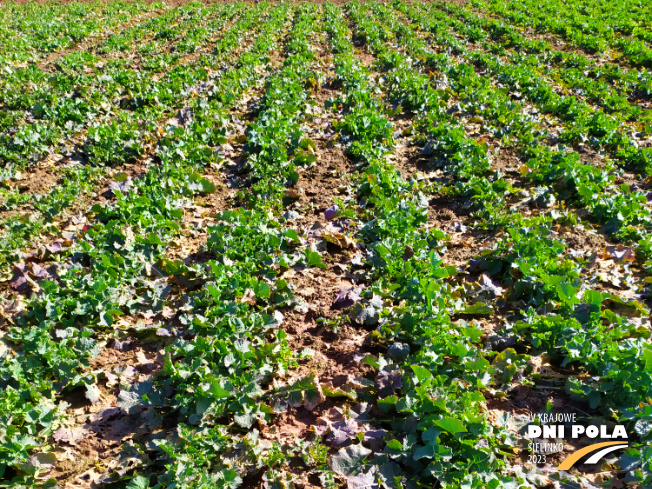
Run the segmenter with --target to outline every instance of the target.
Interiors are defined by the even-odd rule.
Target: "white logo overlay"
[[[596,464],[610,453],[628,447],[628,436],[624,425],[600,424],[583,424],[578,421],[576,413],[538,413],[529,415],[530,423],[527,427],[528,448],[530,455],[527,459],[532,463],[546,463],[546,454],[564,452],[564,440],[574,440],[587,439],[600,441],[575,450],[560,463],[556,470],[568,470],[585,457],[590,456],[582,463],[587,464]]]

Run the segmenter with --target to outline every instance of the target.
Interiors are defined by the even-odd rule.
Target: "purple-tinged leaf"
[[[336,205],[333,206],[328,208],[324,211],[324,216],[326,220],[330,221],[336,218],[339,214],[339,207]]]

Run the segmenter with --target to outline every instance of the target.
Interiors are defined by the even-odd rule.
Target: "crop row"
[[[542,5],[527,0],[508,8],[498,2],[477,2],[477,6],[507,19],[513,24],[530,27],[539,32],[549,32],[560,36],[572,44],[591,53],[602,52],[611,48],[617,50],[617,56],[631,64],[648,68],[652,66],[652,50],[650,44],[651,30],[649,26],[650,12],[645,10],[637,12],[638,6],[633,2],[617,2],[621,5],[609,5],[608,12],[592,16],[580,2],[561,2],[557,0],[551,0]],[[633,37],[622,35],[636,33]],[[638,26],[633,19],[638,19]],[[569,17],[572,21],[568,22]]]
[[[447,44],[452,44],[459,53],[468,53],[469,60],[486,71],[509,89],[510,95],[514,98],[524,97],[533,103],[544,113],[554,114],[563,120],[563,130],[559,131],[558,139],[567,144],[577,144],[583,141],[595,147],[603,148],[626,167],[632,171],[645,172],[645,166],[650,162],[650,148],[644,145],[645,138],[635,136],[636,130],[627,126],[618,114],[609,115],[582,101],[573,95],[564,96],[556,92],[544,77],[531,70],[527,63],[522,63],[522,59],[496,60],[492,55],[479,52],[472,53],[449,34],[444,31],[438,37],[438,41]]]
[[[161,8],[162,4],[156,2],[148,5],[143,3],[115,2],[106,5],[88,4],[65,5],[47,4],[35,4],[25,5],[5,4],[0,9],[0,38],[1,42],[0,57],[2,66],[35,61],[44,53],[49,53],[68,48],[92,36],[117,27],[126,22]]]
[[[509,236],[497,242],[492,250],[484,252],[477,257],[480,269],[511,290],[510,300],[527,300],[521,313],[515,315],[516,322],[507,326],[506,331],[514,328],[517,340],[531,343],[534,353],[546,352],[563,366],[579,364],[593,376],[590,381],[581,381],[581,375],[568,379],[566,387],[571,393],[584,399],[595,409],[616,410],[621,418],[627,420],[638,427],[650,412],[638,406],[649,396],[649,355],[648,330],[640,329],[636,321],[612,313],[608,303],[621,299],[595,290],[583,290],[581,264],[563,254],[568,245],[554,236],[551,225],[555,220],[573,218],[557,210],[557,216],[544,214],[527,220],[519,216],[494,215],[488,220],[495,225],[501,222],[510,225]],[[583,172],[585,176],[575,181],[578,194],[584,194],[583,204],[604,207],[610,194],[621,199],[621,204],[613,207],[621,211],[628,208],[623,198],[634,197],[634,202],[629,203],[630,219],[639,224],[639,215],[648,216],[649,212],[641,203],[647,200],[630,193],[628,188],[615,188],[612,177],[603,176],[602,198],[596,202],[595,183],[599,181],[600,170],[586,165]],[[447,150],[445,132],[450,128],[442,127],[441,120],[435,124],[435,155],[451,165],[447,168],[458,177],[476,179],[476,191],[486,180],[480,178],[490,168],[486,156],[474,150],[474,141],[467,139],[460,159],[450,159],[456,153]],[[534,173],[539,179],[548,172],[548,176],[533,182],[538,183],[559,182],[560,159],[571,158],[564,166],[577,179],[581,171],[577,156],[573,157],[566,152],[556,155],[549,147],[541,145],[536,152],[529,130],[520,137],[530,164],[538,169]],[[400,102],[425,100],[427,104],[415,107],[426,112],[430,124],[442,105],[437,103],[437,92],[416,83],[412,74],[412,83],[402,87]],[[463,94],[468,98],[479,95],[479,87],[468,74],[457,87],[450,69],[446,72],[458,97]],[[642,435],[640,451],[627,454],[626,458],[635,457],[645,466],[649,449]],[[496,98],[500,96],[484,93],[478,101],[478,107],[497,106],[485,97]],[[398,85],[410,78],[409,71],[404,68],[399,76],[388,78]],[[481,113],[488,126],[495,119],[501,126],[500,113]],[[474,197],[481,206],[487,207],[486,194],[478,193]],[[588,307],[587,316],[577,317],[577,307]],[[414,36],[404,33],[407,45],[415,46]],[[497,178],[493,186],[496,191],[505,185]],[[401,6],[402,11],[411,12],[411,7]],[[645,250],[647,237],[639,242]],[[642,233],[647,236],[645,220]],[[517,114],[523,114],[523,110],[513,110]],[[420,22],[428,16],[419,15]],[[459,145],[464,140],[457,135]],[[462,83],[467,91],[460,91]],[[517,223],[523,221],[522,229]]]
[[[67,153],[74,149],[75,143],[80,146],[79,156],[96,165],[107,165],[139,156],[144,151],[146,139],[156,137],[156,123],[185,92],[188,87],[206,79],[207,67],[219,60],[201,58],[175,67],[166,67],[156,83],[151,83],[149,71],[129,68],[125,60],[118,59],[108,64],[105,69],[86,74],[72,73],[45,73],[33,67],[17,71],[4,82],[8,89],[2,99],[4,105],[3,118],[2,151],[0,155],[5,167],[23,168],[31,161],[38,161],[50,153]],[[219,32],[237,11],[237,7],[226,6],[218,9],[216,23],[211,29]],[[185,21],[189,24],[211,14],[209,10],[201,9]],[[222,33],[227,38],[237,37],[238,33],[228,30]],[[92,59],[80,60],[82,66],[91,65]],[[216,52],[218,58],[224,54]]]
[[[188,94],[200,90],[210,90],[213,76],[210,66],[219,66],[239,44],[245,33],[255,20],[251,16],[246,16],[238,22],[229,27],[214,43],[215,54],[209,58],[188,63],[166,74],[160,82],[153,84],[144,83],[145,75],[136,71],[114,71],[120,74],[118,83],[90,84],[85,87],[92,93],[94,87],[103,97],[97,106],[82,104],[94,118],[88,120],[80,119],[85,129],[80,133],[80,127],[56,117],[50,122],[55,125],[62,124],[72,137],[77,138],[88,129],[86,137],[80,143],[82,147],[76,154],[76,160],[98,166],[124,164],[141,158],[153,148],[164,132],[158,125],[164,123],[162,118],[181,108]],[[44,232],[47,224],[61,219],[61,213],[74,204],[78,189],[76,184],[55,188],[48,195],[31,197],[27,201],[17,188],[17,182],[2,191],[6,199],[5,209],[9,210],[23,202],[35,201],[40,204],[28,219],[24,212],[8,218],[2,223],[7,245],[6,251],[24,250],[33,238]],[[49,109],[55,114],[70,101],[75,101],[74,93],[68,93],[62,102],[55,97]],[[73,166],[65,172],[80,172],[85,175],[94,174],[96,183],[104,180],[97,178],[106,172],[85,167],[79,170]],[[101,106],[109,108],[104,121],[95,121],[93,110],[102,111]],[[120,109],[120,102],[134,100],[138,101],[134,107]],[[238,11],[229,7],[222,12],[230,18]],[[10,166],[5,168],[7,183],[15,170]],[[97,188],[86,185],[86,193],[92,193]],[[115,90],[108,90],[112,84]],[[15,141],[16,135],[9,137]],[[27,221],[27,229],[22,225]],[[43,93],[50,93],[45,88]]]
[[[468,123],[473,117],[478,117],[484,127],[497,138],[519,150],[526,166],[534,167],[539,170],[525,173],[534,183],[552,185],[549,191],[588,210],[593,219],[606,225],[609,234],[639,241],[641,257],[648,257],[650,212],[644,192],[637,189],[615,184],[619,172],[607,165],[602,169],[582,162],[579,154],[569,148],[560,147],[556,151],[550,142],[553,138],[545,126],[540,113],[496,89],[490,80],[477,75],[470,62],[477,62],[478,58],[472,55],[468,63],[458,63],[446,53],[424,55],[424,45],[415,47],[414,55],[426,56],[424,65],[445,74],[457,99],[462,100],[467,117],[461,119],[460,124]],[[495,204],[503,207],[506,195],[515,194],[518,190],[498,180],[490,186],[484,177],[464,173],[464,167],[453,169],[456,177],[470,178],[469,182],[456,185],[462,192],[476,200],[478,207],[492,214],[489,221],[496,225],[511,217],[507,214],[499,215],[490,211]],[[440,130],[436,139],[449,139],[449,143],[441,142],[437,153],[445,156],[455,154],[456,148],[463,147],[476,168],[485,169],[488,165],[488,155],[479,153],[478,146],[472,139],[465,138],[463,129],[459,127],[454,136],[443,137]],[[437,33],[439,43],[455,42],[441,33],[439,24],[436,20],[427,28]],[[421,99],[437,99],[440,95],[432,87]],[[511,69],[496,65],[497,74],[513,73]],[[547,86],[540,82],[535,87],[543,91]],[[564,128],[557,131],[557,137],[563,138]],[[448,149],[441,144],[456,145]],[[453,114],[451,119],[458,119],[459,114]]]
[[[467,40],[482,45],[484,49],[496,54],[508,54],[512,64],[535,68],[554,82],[573,91],[577,95],[603,107],[609,113],[619,112],[628,120],[638,121],[642,124],[649,126],[650,122],[649,110],[640,107],[641,97],[650,97],[652,93],[652,79],[648,70],[625,69],[618,65],[607,63],[600,63],[580,53],[553,50],[548,42],[530,39],[515,27],[499,20],[483,18],[461,7],[450,4],[443,4],[436,6],[443,11],[437,16],[463,35]]]
[[[148,280],[144,267],[164,257],[166,242],[178,233],[187,199],[215,189],[198,173],[212,158],[213,151],[209,145],[224,141],[219,128],[213,129],[214,117],[221,114],[222,100],[213,97],[204,100],[206,114],[198,113],[189,128],[169,126],[156,154],[162,163],[151,167],[143,177],[115,191],[116,201],[93,207],[87,216],[91,221],[79,229],[70,248],[59,247],[60,257],[53,264],[42,267],[47,279],[38,286],[5,337],[12,345],[12,351],[3,353],[2,378],[3,386],[1,418],[6,429],[2,452],[1,470],[10,481],[12,476],[34,478],[40,466],[28,463],[30,453],[48,441],[53,430],[60,426],[66,403],[61,401],[74,387],[83,387],[91,399],[98,390],[96,375],[88,370],[90,358],[100,354],[107,330],[118,315],[131,314],[160,302],[167,294],[164,284]],[[251,83],[255,80],[254,64],[266,59],[265,55],[273,46],[287,15],[287,8],[273,10],[251,51],[242,54],[239,68],[226,69],[216,77],[220,86],[219,97],[228,97],[234,102],[246,87],[239,79],[246,73]],[[242,19],[242,29],[249,29],[251,19],[259,19],[265,4]],[[214,139],[205,141],[202,137],[210,127]],[[233,48],[233,44],[226,44],[225,51]],[[198,102],[196,110],[201,110],[202,104]],[[189,143],[185,154],[184,142]],[[32,273],[35,265],[29,262]]]
[[[395,128],[389,119],[393,109],[371,94],[378,92],[377,79],[356,59],[352,49],[351,34],[345,28],[345,19],[334,11],[332,25],[326,24],[333,45],[340,49],[335,61],[337,79],[342,88],[342,95],[337,101],[347,115],[336,126],[351,156],[361,167],[356,193],[360,208],[361,225],[356,237],[363,242],[366,253],[362,266],[371,277],[363,295],[364,324],[378,326],[372,339],[384,353],[364,359],[378,371],[373,400],[380,412],[377,425],[386,432],[381,448],[372,450],[361,444],[343,449],[337,457],[347,455],[365,464],[342,473],[352,482],[364,476],[365,482],[379,481],[383,487],[411,484],[481,487],[493,487],[509,481],[511,477],[502,473],[501,447],[508,447],[512,441],[505,438],[508,434],[495,429],[483,416],[481,403],[484,399],[475,382],[471,385],[458,381],[458,375],[473,375],[481,368],[490,369],[489,362],[483,361],[475,343],[482,333],[473,327],[453,321],[452,316],[461,305],[455,303],[446,279],[456,273],[455,268],[444,265],[440,252],[447,234],[426,226],[428,201],[416,180],[405,181],[385,157],[393,152]],[[351,2],[346,8],[358,39],[362,39],[372,51],[392,56],[386,29],[363,7]],[[478,368],[469,369],[475,362]]]

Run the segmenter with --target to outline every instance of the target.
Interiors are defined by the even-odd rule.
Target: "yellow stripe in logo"
[[[615,441],[613,442],[604,442],[591,445],[583,448],[577,451],[566,458],[557,468],[557,470],[568,470],[580,459],[586,455],[602,448],[611,446],[616,445],[623,445],[623,449],[628,446],[622,442],[624,441]]]

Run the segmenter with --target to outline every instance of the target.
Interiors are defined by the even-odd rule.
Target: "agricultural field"
[[[2,3],[0,16],[0,488],[205,489],[234,488],[652,488],[652,6],[644,0],[488,0],[416,2],[350,1],[344,2],[168,3]],[[560,469],[578,450],[619,437],[624,445],[591,464],[586,456],[570,468]],[[550,416],[567,427],[567,434],[533,434]],[[587,433],[571,438],[570,416]]]

